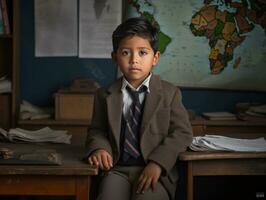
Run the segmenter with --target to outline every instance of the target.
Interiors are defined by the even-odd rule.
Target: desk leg
[[[89,176],[80,176],[82,177],[77,177],[76,186],[76,199],[74,200],[89,200],[90,189],[91,183],[91,177]]]
[[[193,171],[192,167],[193,169],[192,162],[190,161],[188,161],[187,172],[187,200],[193,200],[193,189],[194,191],[193,186]]]

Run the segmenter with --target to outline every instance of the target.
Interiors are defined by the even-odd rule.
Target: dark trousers
[[[138,184],[138,179],[144,167],[132,166],[117,166],[105,174],[99,186],[99,194],[96,200],[108,200],[112,199],[119,200],[169,200],[167,192],[160,182],[157,183],[156,190],[154,191],[150,188],[143,194],[137,194],[136,192]]]

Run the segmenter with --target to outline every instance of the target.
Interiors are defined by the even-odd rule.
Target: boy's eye
[[[123,56],[126,56],[130,54],[129,50],[122,50],[121,53]]]
[[[141,56],[147,55],[147,52],[143,50],[142,49],[139,53],[140,57]]]

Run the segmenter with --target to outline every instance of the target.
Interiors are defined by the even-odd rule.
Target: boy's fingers
[[[107,157],[108,156],[102,155],[101,158],[103,166],[105,170],[109,170],[110,166],[109,168],[109,163]]]
[[[104,169],[102,161],[100,154],[97,158],[99,165],[100,169],[104,170],[102,169]]]
[[[145,183],[143,187],[142,193],[143,191],[143,194],[146,190],[147,192],[147,190],[151,185],[152,179],[150,178],[148,178]]]
[[[91,165],[93,165],[93,162],[91,157],[88,158],[88,163]]]
[[[137,191],[137,193],[141,193],[143,190],[144,185],[146,181],[146,177],[145,179],[143,175],[142,177],[140,177],[138,186]]]
[[[145,175],[141,174],[138,181],[139,183],[143,180],[144,176]]]
[[[112,158],[111,156],[108,152],[104,151],[96,151],[95,153],[91,155],[88,159],[88,161],[90,164],[98,166],[100,169],[104,170],[108,170],[113,166],[112,163]]]
[[[155,191],[156,189],[157,184],[158,180],[154,179],[153,179],[151,183],[152,190]]]
[[[113,166],[113,161],[111,156],[107,156],[108,164],[109,162],[109,167],[112,168]]]
[[[92,156],[92,159],[91,157],[93,164],[95,164],[97,166],[99,166],[99,163],[96,156]]]

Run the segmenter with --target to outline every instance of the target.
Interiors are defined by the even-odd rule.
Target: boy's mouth
[[[141,71],[141,69],[136,67],[133,67],[128,69],[131,71]]]

